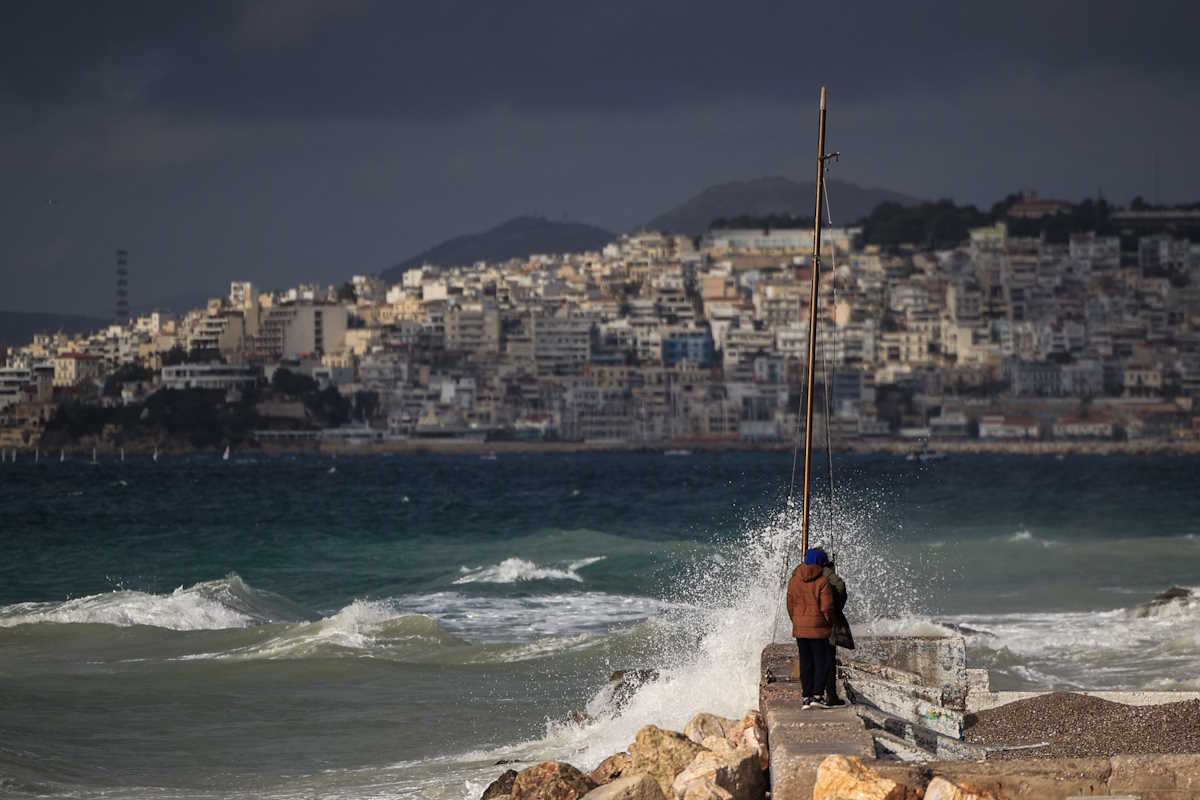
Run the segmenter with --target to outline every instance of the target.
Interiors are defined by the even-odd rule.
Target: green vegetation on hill
[[[797,219],[804,228],[812,225],[812,211],[815,198],[815,181],[797,181],[782,177],[764,177],[750,180],[733,181],[708,187],[683,203],[652,219],[645,225],[647,229],[695,236],[704,233],[714,220],[761,219],[775,218],[787,220],[789,224],[769,226],[751,225],[734,227],[794,227]],[[861,187],[844,181],[829,178],[827,185],[835,225],[845,225],[864,216],[884,202],[906,205],[918,202],[916,198],[886,190]]]
[[[957,206],[952,201],[944,199],[936,202],[909,206],[904,206],[894,203],[885,203],[878,206],[862,221],[864,243],[886,245],[917,244],[928,247],[946,247],[956,245],[969,238],[969,229],[992,223],[993,218],[972,206]]]
[[[361,390],[352,398],[344,397],[332,386],[322,389],[311,377],[278,368],[269,387],[248,387],[231,403],[225,391],[197,389],[174,390],[162,389],[148,396],[142,404],[105,406],[75,400],[62,404],[47,424],[42,441],[45,447],[68,446],[87,438],[102,439],[116,443],[147,446],[168,442],[199,448],[248,443],[254,430],[269,426],[269,420],[259,415],[258,402],[271,394],[284,399],[301,401],[309,416],[312,428],[328,428],[343,425],[353,419],[372,419],[380,408],[378,394]],[[148,380],[153,372],[132,366],[123,368],[109,378],[104,393],[110,397],[119,395],[122,384]]]
[[[227,404],[225,392],[217,390],[190,389],[182,390],[163,389],[151,395],[140,405],[106,407],[76,402],[63,403],[47,425],[42,441],[48,447],[69,445],[86,437],[110,437],[117,441],[144,444],[173,441],[199,448],[214,447],[227,443],[240,443],[247,440],[259,421],[255,409],[256,391],[246,391],[238,402]]]
[[[274,372],[271,383],[271,388],[274,392],[302,402],[309,413],[324,427],[334,427],[342,425],[351,420],[352,402],[338,392],[336,387],[330,386],[322,390],[314,379],[308,376],[296,373],[281,367]]]
[[[729,218],[718,218],[710,223],[709,230],[752,229],[770,230],[783,229],[810,228],[813,224],[812,216],[781,214],[756,215],[744,214]]]
[[[1024,237],[1043,237],[1052,243],[1067,243],[1072,234],[1089,232],[1122,236],[1124,249],[1136,249],[1136,239],[1159,231],[1143,227],[1135,231],[1123,231],[1113,222],[1112,213],[1116,210],[1103,199],[1085,199],[1066,212],[1033,219],[1008,217],[1009,209],[1020,200],[1020,195],[1012,194],[996,204],[986,213],[970,205],[960,206],[947,199],[910,206],[888,203],[879,205],[859,223],[863,228],[863,243],[887,246],[914,244],[929,247],[947,247],[960,244],[968,239],[970,229],[1004,221],[1010,235]],[[1200,229],[1185,226],[1160,229],[1173,235],[1200,241]],[[1134,210],[1150,209],[1140,198],[1134,198],[1129,207]]]

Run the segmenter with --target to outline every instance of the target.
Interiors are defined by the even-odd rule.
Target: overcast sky
[[[526,2],[251,0],[197,3],[18,2],[6,4],[0,35],[0,229],[1,308],[109,315],[113,305],[113,250],[131,251],[131,301],[136,307],[181,295],[224,294],[231,279],[249,278],[269,288],[378,271],[442,239],[529,212],[627,230],[717,181],[771,175],[812,179],[818,87],[830,87],[829,146],[844,153],[835,177],[930,198],[944,197],[984,205],[1020,187],[1071,200],[1102,192],[1122,205],[1137,193],[1153,200],[1156,157],[1161,201],[1200,200],[1200,47],[1200,4],[1193,2],[941,2],[808,4],[797,0],[735,3],[695,0]]]

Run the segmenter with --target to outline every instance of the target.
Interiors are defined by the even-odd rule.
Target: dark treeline
[[[1072,234],[1093,231],[1101,235],[1119,235],[1136,247],[1136,237],[1163,232],[1200,242],[1200,227],[1174,226],[1160,230],[1141,228],[1135,231],[1120,229],[1113,223],[1111,215],[1117,209],[1102,198],[1089,198],[1073,205],[1069,211],[1036,219],[1013,218],[1008,216],[1009,209],[1022,198],[1014,192],[985,211],[971,205],[958,205],[948,199],[911,205],[883,202],[857,224],[863,228],[862,243],[890,247],[909,244],[932,248],[952,247],[968,241],[970,229],[1004,221],[1011,236],[1039,237],[1055,243],[1066,243]],[[756,229],[807,228],[813,225],[812,217],[788,214],[766,214],[714,219],[709,229]],[[1135,197],[1128,207],[1133,210],[1150,210],[1158,207],[1149,205],[1140,197]],[[1200,202],[1172,208],[1200,209]]]
[[[43,443],[48,447],[69,445],[83,437],[111,434],[116,441],[134,444],[150,442],[174,442],[199,447],[211,447],[226,443],[240,444],[250,440],[253,429],[277,427],[277,422],[288,428],[313,429],[336,427],[357,419],[368,419],[377,414],[380,407],[378,394],[361,390],[352,397],[345,397],[333,386],[322,388],[310,377],[281,368],[276,370],[269,384],[246,387],[233,399],[224,391],[193,388],[180,390],[163,388],[148,395],[142,403],[100,405],[77,400],[62,404],[46,425]],[[277,421],[261,413],[259,402],[270,399],[300,401],[306,418]],[[114,373],[104,390],[107,396],[119,395],[123,383],[147,380],[153,373],[136,367],[128,367]]]

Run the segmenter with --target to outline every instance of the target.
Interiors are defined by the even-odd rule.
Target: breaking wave
[[[1023,529],[1013,533],[1004,539],[1005,542],[1016,544],[1032,544],[1039,545],[1044,548],[1054,547],[1058,545],[1057,541],[1043,539],[1036,536],[1030,529]]]
[[[1188,595],[1111,610],[952,615],[935,619],[923,617],[877,621],[871,628],[873,633],[902,633],[920,635],[962,635],[967,643],[970,666],[990,669],[994,689],[1142,689],[1155,688],[1200,689],[1197,669],[1200,665],[1200,595],[1194,587]]]
[[[642,684],[628,701],[615,705],[610,687],[601,685],[587,705],[585,722],[549,721],[544,739],[503,749],[496,757],[530,760],[552,757],[591,767],[608,755],[625,749],[642,726],[649,724],[680,730],[694,713],[702,710],[737,718],[758,705],[759,659],[765,642],[790,640],[790,625],[782,612],[784,581],[796,561],[799,536],[799,509],[789,509],[765,518],[746,520],[743,532],[720,551],[698,556],[676,581],[671,604],[654,619],[645,644],[628,656],[639,660],[612,665],[618,668],[648,668],[657,671],[658,679]],[[893,557],[870,517],[877,503],[856,504],[855,516],[841,518],[833,531],[814,526],[813,542],[838,553],[839,567],[852,591],[847,611],[852,620],[870,620],[882,615],[911,615],[919,609],[912,566]],[[826,519],[815,503],[813,519]]]
[[[224,579],[202,582],[186,588],[180,587],[167,595],[128,590],[120,590],[57,602],[26,602],[0,608],[0,627],[42,623],[114,625],[124,627],[140,625],[184,631],[242,628],[265,623],[305,619],[313,615],[279,595],[250,587],[234,573]]]
[[[479,583],[508,584],[527,581],[548,580],[565,580],[583,583],[583,578],[578,574],[578,570],[603,560],[605,556],[597,556],[572,561],[561,567],[544,567],[523,559],[515,557],[509,558],[494,566],[473,568],[461,567],[462,576],[455,580],[453,584],[460,585]]]
[[[373,658],[412,663],[511,663],[534,660],[606,645],[620,651],[645,635],[638,628],[661,615],[680,611],[680,605],[650,597],[589,592],[576,592],[482,599],[455,591],[356,600],[323,617],[279,595],[254,588],[235,575],[160,594],[121,590],[60,602],[23,603],[0,608],[0,630],[32,640],[72,642],[86,649],[109,641],[104,629],[141,627],[137,639],[144,654],[169,660],[288,660],[318,658]],[[571,562],[574,570],[599,558]]]

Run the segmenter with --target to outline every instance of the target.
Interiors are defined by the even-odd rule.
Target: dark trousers
[[[824,694],[831,666],[832,648],[826,638],[816,639],[797,638],[802,688],[802,694],[806,697],[814,697],[819,693]]]
[[[837,688],[836,659],[836,647],[831,643],[829,643],[829,649],[830,665],[828,670],[825,694],[827,700],[835,700],[838,696]]]

